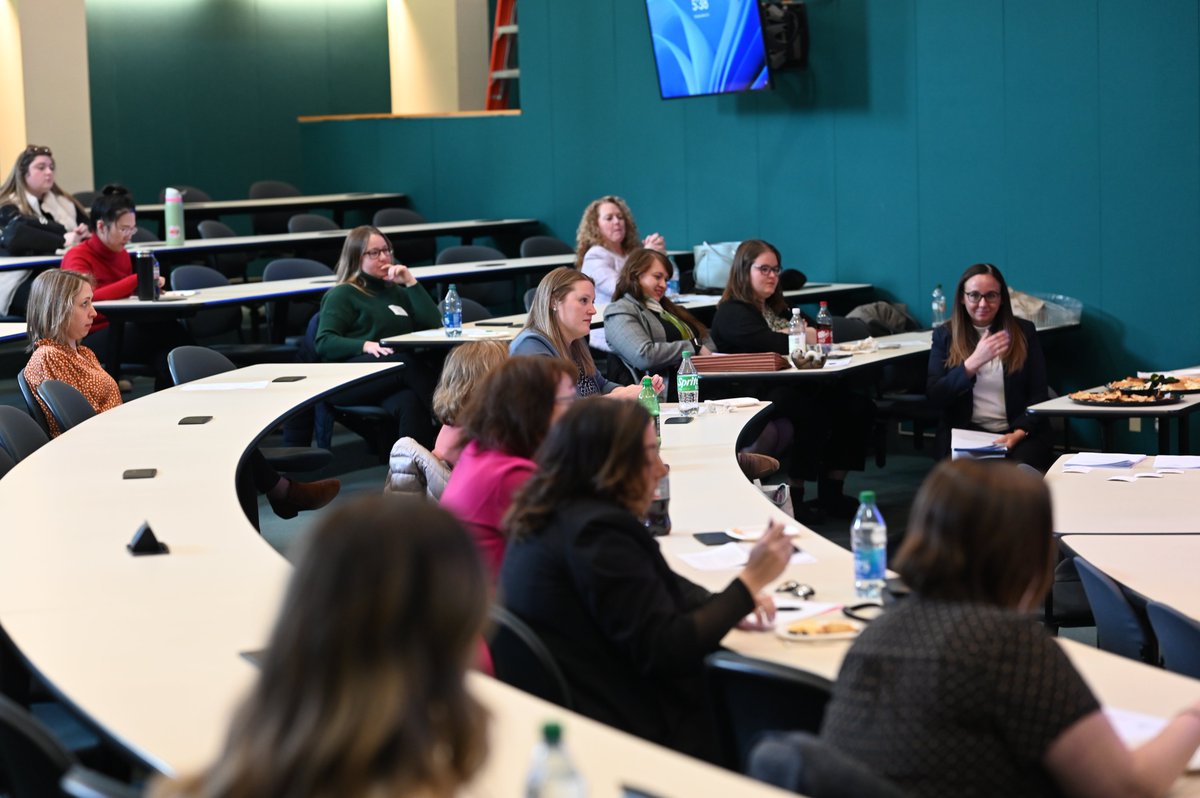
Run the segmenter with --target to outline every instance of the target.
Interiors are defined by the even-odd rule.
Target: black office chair
[[[533,301],[537,291],[536,287],[531,287],[525,291],[523,298],[524,309],[526,313],[530,312],[532,307]]]
[[[270,262],[264,269],[262,276],[262,282],[290,279],[333,277],[334,271],[324,263],[306,258],[281,258]],[[297,340],[303,336],[308,322],[320,307],[320,295],[294,297],[286,301],[286,317],[280,329],[287,343],[299,345]],[[267,304],[266,318],[269,330],[276,330],[276,316],[281,300],[275,300]]]
[[[495,317],[495,315],[492,311],[480,303],[465,297],[460,297],[462,304],[462,322],[475,322]]]
[[[554,255],[572,255],[576,251],[568,244],[554,237],[537,235],[525,238],[520,245],[520,256],[524,258]]]
[[[241,365],[269,362],[291,362],[295,360],[297,347],[279,343],[256,344],[243,342],[242,321],[242,310],[240,304],[231,304],[202,309],[184,323],[194,339],[200,341],[209,340],[209,346]],[[171,287],[176,290],[194,290],[229,285],[228,279],[220,272],[207,266],[195,265],[185,265],[174,268],[170,275]],[[218,343],[211,339],[235,337],[239,343]]]
[[[1097,646],[1103,650],[1133,659],[1153,664],[1158,660],[1153,635],[1148,623],[1138,616],[1117,583],[1085,559],[1077,556],[1073,559],[1095,620],[1097,636]]]
[[[301,213],[290,216],[287,223],[287,231],[291,234],[340,230],[338,224],[328,217],[310,213]]]
[[[0,445],[15,463],[19,463],[49,441],[49,434],[45,431],[26,413],[15,407],[0,404]]]
[[[1195,678],[1200,679],[1200,623],[1169,606],[1156,601],[1148,601],[1147,606],[1148,618],[1157,641],[1162,666],[1168,670]]]
[[[278,211],[262,211],[252,214],[252,228],[255,235],[281,234],[287,232],[288,221],[293,212],[286,210]],[[264,199],[301,196],[301,191],[297,187],[285,181],[273,180],[259,180],[250,185],[247,196],[251,199]]]
[[[0,448],[0,478],[2,478],[10,471],[14,468],[16,464],[14,459],[2,448]]]
[[[95,416],[96,410],[81,392],[72,385],[61,380],[45,380],[37,387],[37,394],[48,407],[54,420],[60,431],[65,432]]]
[[[85,190],[83,191],[75,192],[72,196],[81,204],[84,209],[90,210],[92,204],[99,193],[99,192],[92,190]]]
[[[23,397],[30,415],[39,425],[48,437],[50,434],[50,428],[44,412],[41,406],[38,402],[24,374],[24,370],[22,369],[17,372],[17,382],[21,393]]]
[[[769,733],[750,751],[746,773],[757,780],[813,798],[904,798],[906,793],[886,778],[871,771],[859,761],[826,743],[813,733],[806,732]]]
[[[230,253],[214,252],[208,255],[208,265],[228,278],[239,278],[243,283],[247,280],[247,267],[251,260],[249,256],[243,253],[229,252]],[[198,230],[200,238],[206,240],[223,238],[238,237],[237,232],[222,222],[212,219],[206,219],[198,223]]]
[[[173,383],[178,385],[234,370],[237,366],[220,352],[201,346],[183,346],[174,348],[168,355],[168,363]],[[325,448],[302,447],[260,447],[261,453],[276,470],[282,472],[300,472],[317,470],[332,462],[332,452]]]
[[[497,678],[514,687],[568,709],[573,709],[572,696],[564,675],[549,650],[532,629],[513,613],[497,605],[491,605],[490,614],[491,626],[488,637],[488,644]]]
[[[142,790],[81,765],[73,765],[60,780],[60,788],[63,793],[74,798],[138,798],[143,794]]]
[[[429,237],[392,240],[394,262],[407,265],[432,263],[436,255],[436,237]],[[374,214],[372,224],[377,227],[420,224],[427,223],[427,219],[418,212],[405,208],[382,208]]]
[[[149,243],[161,240],[157,235],[143,227],[137,226],[130,240],[133,243]]]
[[[457,282],[460,296],[472,299],[500,313],[510,312],[514,302],[514,284],[512,280],[496,280],[490,281],[466,283]],[[492,247],[477,245],[460,245],[449,247],[438,254],[436,261],[437,265],[475,262],[480,261],[503,261],[507,257],[500,251]]]
[[[8,792],[13,798],[52,798],[63,795],[59,787],[60,780],[69,769],[78,763],[76,757],[40,722],[21,706],[7,697],[0,695],[0,780],[7,782]]]
[[[718,651],[705,658],[705,671],[723,763],[726,767],[741,772],[751,749],[763,732],[775,730],[818,732],[833,686],[829,680],[803,671],[725,651]]]

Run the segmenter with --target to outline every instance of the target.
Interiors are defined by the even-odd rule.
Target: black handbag
[[[35,218],[18,215],[11,219],[0,232],[0,246],[14,256],[29,255],[44,255],[53,254],[64,245],[66,230],[64,226],[52,220],[44,223]]]

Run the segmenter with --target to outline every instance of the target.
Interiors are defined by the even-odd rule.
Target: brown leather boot
[[[307,483],[289,480],[288,487],[285,495],[277,500],[268,494],[268,500],[277,516],[284,519],[294,518],[301,511],[315,510],[328,505],[340,492],[340,480],[331,478]]]
[[[780,463],[776,458],[763,454],[748,452],[737,452],[737,458],[738,464],[746,477],[751,481],[763,478],[778,471],[780,467]]]

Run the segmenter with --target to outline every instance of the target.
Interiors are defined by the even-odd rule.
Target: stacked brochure
[[[1147,458],[1144,454],[1083,452],[1075,455],[1063,465],[1067,467],[1077,467],[1128,468],[1133,467]]]
[[[960,429],[956,428],[952,430],[952,455],[954,459],[964,457],[976,459],[1004,458],[1007,453],[1007,448],[994,442],[999,435],[992,432]]]

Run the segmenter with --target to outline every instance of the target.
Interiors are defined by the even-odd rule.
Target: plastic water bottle
[[[887,553],[887,529],[885,521],[876,504],[874,491],[862,491],[859,496],[860,505],[851,526],[851,541],[853,553],[855,574],[855,592],[858,597],[872,599],[879,598],[886,583]]]
[[[668,297],[673,299],[679,296],[680,292],[680,285],[677,277],[672,276],[667,283],[667,291],[666,293]]]
[[[566,753],[562,744],[562,731],[559,723],[547,722],[542,726],[542,740],[535,749],[527,778],[525,794],[526,798],[585,798],[586,788],[581,776],[574,767]]]
[[[692,360],[692,352],[684,349],[682,362],[676,378],[679,409],[681,416],[692,416],[697,414],[699,410],[699,375]]]
[[[164,193],[164,217],[166,225],[166,243],[173,246],[183,245],[185,239],[184,226],[184,212],[181,192],[177,189],[168,187]]]
[[[938,283],[932,293],[932,299],[931,303],[932,313],[932,326],[935,327],[944,323],[946,319],[945,315],[946,309],[946,298],[940,283]]]
[[[833,342],[832,318],[826,301],[821,301],[818,313],[816,319],[816,339],[821,351],[824,355],[828,356],[831,351]]]
[[[440,306],[443,324],[447,337],[460,337],[462,333],[462,303],[455,286],[452,282]]]
[[[657,395],[654,389],[651,377],[647,376],[642,378],[641,390],[638,396],[638,400],[652,416],[658,445],[661,449],[661,435],[660,410]]]
[[[806,349],[806,325],[802,317],[800,308],[793,308],[788,331],[788,342],[789,355],[796,353],[798,350],[802,356]]]

